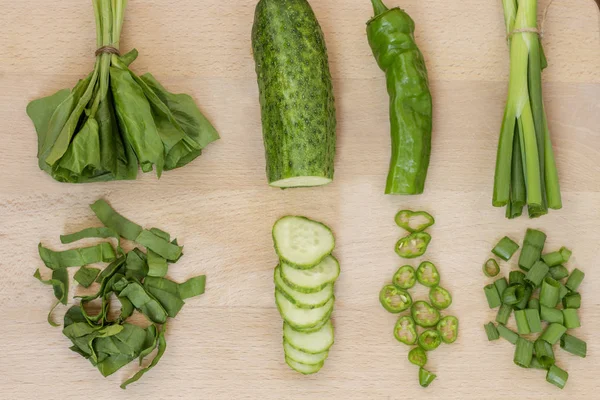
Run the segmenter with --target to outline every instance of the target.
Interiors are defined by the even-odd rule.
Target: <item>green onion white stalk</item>
[[[514,218],[521,215],[524,206],[528,206],[529,216],[533,218],[546,214],[549,209],[561,209],[562,205],[558,175],[542,97],[541,72],[547,65],[537,28],[537,0],[503,0],[504,14],[510,49],[510,75],[509,90],[498,148],[493,198],[493,205],[497,207],[507,206],[507,218]]]

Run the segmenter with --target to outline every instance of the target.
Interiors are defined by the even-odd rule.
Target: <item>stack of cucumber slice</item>
[[[327,226],[304,217],[286,216],[276,222],[273,229],[274,245],[280,261],[274,272],[275,298],[278,309],[284,321],[283,328],[283,344],[286,363],[294,370],[306,375],[318,372],[322,367],[330,349],[334,342],[333,327],[330,319],[334,304],[334,284],[340,273],[339,261],[331,255],[335,244],[333,233]]]

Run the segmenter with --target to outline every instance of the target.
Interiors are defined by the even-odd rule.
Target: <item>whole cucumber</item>
[[[264,142],[266,155],[266,169],[268,181],[271,186],[283,188],[325,185],[333,180],[336,139],[336,121],[333,89],[323,33],[312,9],[306,0],[260,0],[256,8],[252,37],[252,43],[259,88]]]

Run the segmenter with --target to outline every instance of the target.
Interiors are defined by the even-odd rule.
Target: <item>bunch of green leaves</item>
[[[493,205],[497,207],[506,206],[506,214],[508,218],[515,218],[521,215],[524,206],[528,207],[529,216],[533,218],[547,214],[548,209],[561,209],[562,203],[558,175],[542,95],[542,70],[548,65],[537,29],[537,0],[503,0],[504,13],[510,48],[510,77],[508,97],[498,147],[493,198]]]
[[[90,206],[105,227],[90,228],[68,235],[61,236],[61,243],[69,243],[88,238],[110,238],[116,240],[116,248],[109,242],[103,242],[94,246],[78,248],[62,251],[53,251],[39,244],[39,253],[43,262],[52,272],[51,279],[43,280],[38,269],[33,276],[43,283],[52,286],[57,302],[48,315],[50,325],[59,326],[52,319],[52,313],[57,304],[68,304],[69,276],[67,268],[80,267],[74,276],[75,281],[87,288],[95,282],[100,285],[96,294],[75,297],[81,302],[70,308],[64,318],[63,334],[73,342],[71,349],[90,361],[106,377],[138,357],[140,364],[157,347],[158,352],[148,367],[144,368],[122,384],[122,388],[136,381],[158,363],[166,348],[165,327],[168,318],[174,318],[182,308],[186,299],[203,294],[205,289],[205,276],[194,277],[183,283],[177,283],[165,278],[170,263],[177,262],[182,255],[182,247],[167,233],[156,228],[146,230],[116,212],[103,200],[99,200]],[[152,323],[145,329],[127,322],[136,309]],[[126,253],[121,247],[121,238],[133,241],[146,248],[146,253],[137,247]],[[114,296],[121,302],[120,315],[115,319],[110,319],[110,303]],[[100,311],[92,316],[88,311],[90,303],[97,300],[101,302]],[[103,271],[87,266],[96,263],[109,263]]]
[[[200,155],[204,147],[219,138],[218,133],[200,111],[189,95],[169,93],[150,73],[138,77],[128,67],[138,56],[136,49],[122,56],[102,52],[98,54],[93,71],[71,90],[64,89],[51,96],[32,101],[26,109],[34,124],[38,137],[38,153],[39,167],[58,181],[76,183],[137,179],[138,163],[144,172],[152,171],[155,166],[159,178],[163,170],[169,170],[184,166]],[[97,33],[97,48],[110,47],[118,50],[127,0],[93,0]]]

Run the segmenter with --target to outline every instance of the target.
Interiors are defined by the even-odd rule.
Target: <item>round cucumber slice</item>
[[[286,363],[294,370],[302,374],[307,375],[313,374],[319,372],[322,367],[323,367],[323,363],[315,365],[309,365],[297,362],[293,360],[288,357],[285,357]]]
[[[310,333],[295,331],[289,324],[284,322],[284,329],[283,327],[284,338],[291,346],[297,349],[310,354],[318,354],[329,350],[334,341],[333,325],[329,319],[327,323],[322,326],[320,330]]]
[[[279,266],[275,268],[274,275],[274,281],[277,288],[288,300],[298,307],[310,309],[324,306],[333,296],[333,284],[328,284],[320,291],[313,293],[303,293],[294,289],[284,282],[281,276],[281,269]]]
[[[333,283],[339,277],[340,271],[340,266],[338,260],[330,254],[317,265],[310,269],[297,269],[285,262],[281,262],[280,266],[281,270],[281,278],[287,285],[296,291],[304,293],[313,293],[321,291],[328,285]]]
[[[285,355],[293,361],[308,365],[316,365],[321,364],[327,359],[328,355],[328,351],[323,352],[315,354],[310,354],[303,351],[297,349],[292,346],[284,340],[283,344]]]
[[[334,297],[330,298],[324,306],[318,308],[308,309],[299,308],[290,301],[282,294],[280,290],[276,290],[275,293],[276,303],[281,315],[286,322],[296,329],[309,329],[317,326],[325,319],[329,316],[333,308],[334,302]]]
[[[319,263],[328,255],[332,252],[335,244],[335,240],[332,232],[328,227],[323,224],[304,217],[292,216],[287,216],[278,220],[275,224],[272,231],[276,251],[280,258],[293,267],[301,269],[311,268]]]

